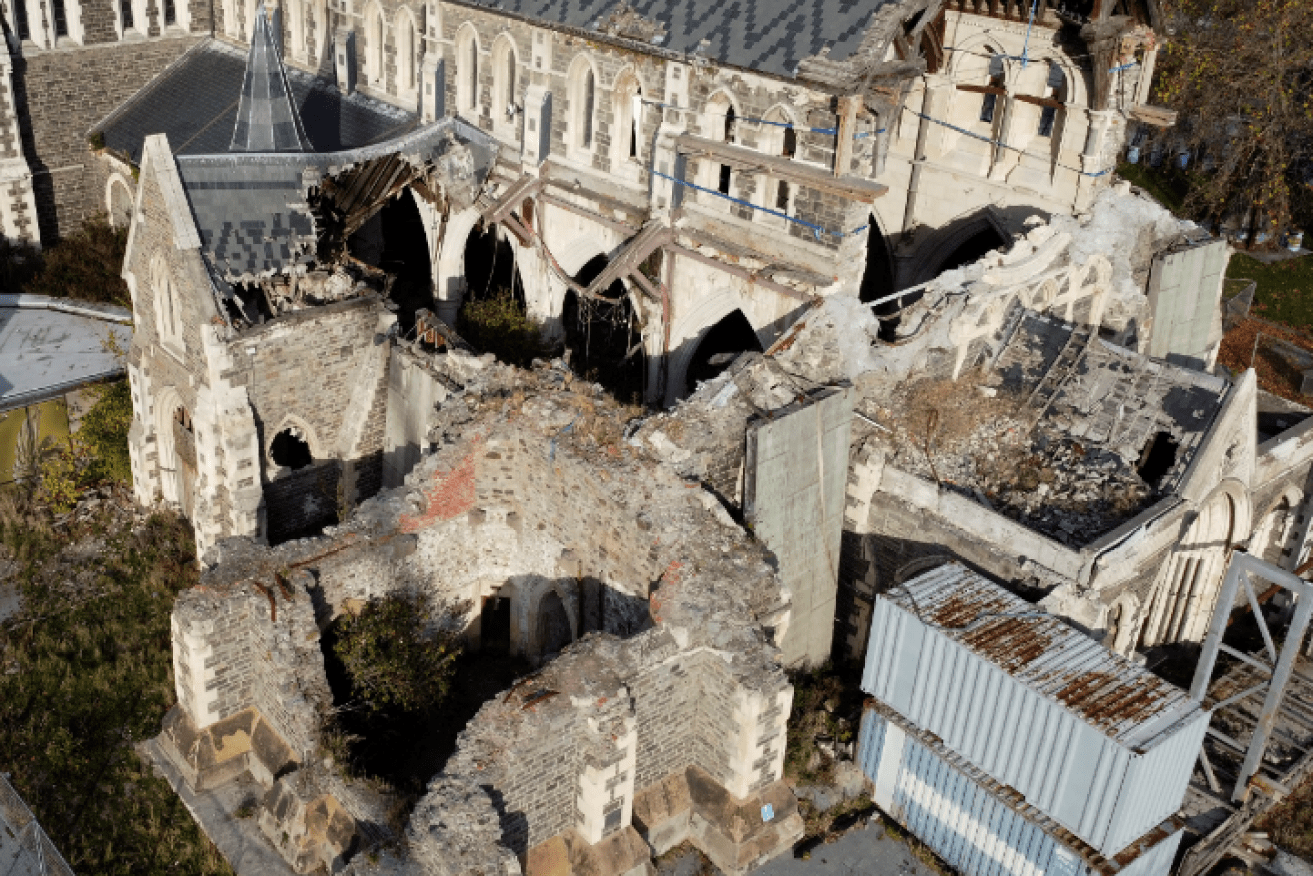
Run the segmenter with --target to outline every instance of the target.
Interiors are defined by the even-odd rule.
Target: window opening
[[[313,463],[313,457],[309,447],[295,428],[289,428],[277,434],[270,446],[270,456],[275,464],[295,471],[307,467]]]
[[[1039,122],[1038,131],[1039,136],[1047,137],[1051,137],[1056,117],[1056,107],[1046,106],[1042,108]]]
[[[514,116],[514,111],[516,87],[516,60],[514,52],[509,47],[506,51],[505,91],[503,97],[504,110],[508,120]]]
[[[586,71],[584,85],[583,116],[583,132],[582,145],[586,148],[592,148],[593,138],[593,121],[595,94],[595,84],[593,72],[590,69]]]
[[[122,25],[124,30],[135,29],[135,24],[131,0],[120,0],[120,6]]]
[[[171,26],[176,24],[176,7],[175,0],[164,0],[164,22],[166,26]]]
[[[1144,447],[1137,469],[1139,476],[1149,485],[1156,488],[1175,463],[1179,444],[1169,432],[1160,431]]]
[[[724,142],[728,144],[733,142],[735,132],[736,116],[735,109],[731,106],[726,109],[723,131]],[[728,195],[730,191],[732,178],[732,170],[729,165],[721,164],[719,173],[718,188],[719,193]]]
[[[473,109],[478,105],[477,93],[478,85],[478,50],[477,43],[472,37],[469,42],[468,79],[468,108]]]
[[[985,93],[982,100],[981,112],[979,117],[981,122],[993,122],[997,106],[997,97],[1004,92],[1005,83],[1003,61],[1001,57],[995,56],[990,59],[989,70],[989,84],[983,89]]]
[[[15,13],[17,33],[20,40],[30,40],[30,33],[26,4],[25,0],[15,0]]]
[[[784,129],[782,143],[781,156],[792,159],[796,156],[797,146],[797,135],[795,129],[791,126]]]
[[[635,92],[636,98],[631,108],[629,152],[629,157],[636,160],[638,157],[638,135],[639,117],[636,111],[641,105],[641,99],[642,95],[641,88],[636,88]]]
[[[56,38],[67,37],[68,31],[65,4],[64,0],[52,0],[52,5],[54,24],[54,29]]]

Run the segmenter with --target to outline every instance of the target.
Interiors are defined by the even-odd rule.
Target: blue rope
[[[947,122],[926,115],[909,107],[903,106],[905,110],[921,118],[943,126],[977,140],[1001,147],[1024,155],[1029,154],[1023,149],[1009,145],[1001,141],[986,137]],[[1064,164],[1058,163],[1058,167],[1069,170],[1083,176],[1095,178],[1103,176],[1111,172],[1111,168],[1093,174]]]
[[[1110,72],[1114,73],[1123,71],[1137,65],[1137,61],[1132,61],[1128,63],[1114,68],[1110,68]]]
[[[831,128],[817,128],[797,126],[791,122],[780,122],[753,117],[736,117],[736,120],[761,124],[765,124],[804,132],[824,134],[834,136],[838,134],[837,129]],[[645,105],[678,110],[689,110],[687,109],[657,101],[643,99],[642,101]],[[882,133],[887,129],[880,129],[874,132],[861,132],[853,136],[858,139]]]
[[[1025,39],[1023,44],[1022,67],[1024,70],[1028,64],[1028,46],[1029,40],[1033,26],[1038,0],[1033,0],[1030,12]]]
[[[686,187],[718,197],[734,203],[778,217],[805,227],[812,231],[815,238],[819,240],[822,233],[841,238],[858,235],[869,227],[869,223],[860,226],[848,232],[834,231],[775,210],[751,203],[715,190],[706,188],[658,171],[653,168],[649,168],[649,172],[659,177],[672,181],[678,185]]]

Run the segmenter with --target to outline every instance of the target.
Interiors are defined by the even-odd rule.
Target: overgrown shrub
[[[498,289],[489,299],[467,300],[459,310],[456,331],[479,352],[491,352],[501,361],[527,368],[533,359],[551,356],[552,348],[543,338],[541,325],[529,318],[522,304],[518,302],[510,289]]]
[[[96,401],[83,417],[77,435],[86,445],[91,456],[86,478],[92,481],[110,481],[130,483],[131,475],[128,436],[133,414],[129,383],[125,379],[91,388],[90,392],[96,396]]]
[[[435,628],[436,619],[430,601],[422,594],[394,593],[368,603],[358,615],[344,617],[333,649],[349,680],[353,699],[369,712],[431,713],[439,707],[447,694],[460,648],[453,634]]]
[[[120,275],[126,250],[127,231],[112,226],[104,215],[97,215],[86,220],[80,229],[43,252],[34,261],[30,251],[11,247],[6,254],[6,271],[24,292],[54,297],[66,298],[131,307],[131,299],[126,283]],[[7,291],[19,291],[14,285],[8,285]]]

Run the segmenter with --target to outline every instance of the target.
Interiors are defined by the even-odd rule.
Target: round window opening
[[[277,434],[270,447],[270,454],[273,461],[277,466],[297,470],[313,464],[313,458],[309,446],[295,429],[289,428]]]

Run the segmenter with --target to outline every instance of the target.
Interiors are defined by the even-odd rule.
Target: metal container
[[[926,573],[876,600],[862,689],[1000,783],[1016,789],[1031,804],[1105,855],[1115,854],[1179,810],[1210,714],[1183,692],[1050,615],[956,563]]]
[[[859,733],[858,764],[874,785],[875,804],[929,846],[941,859],[966,876],[1168,876],[1181,836],[1181,821],[1174,817],[1155,827],[1115,857],[1105,857],[1029,804],[1014,791],[997,783],[882,705],[870,700]]]

